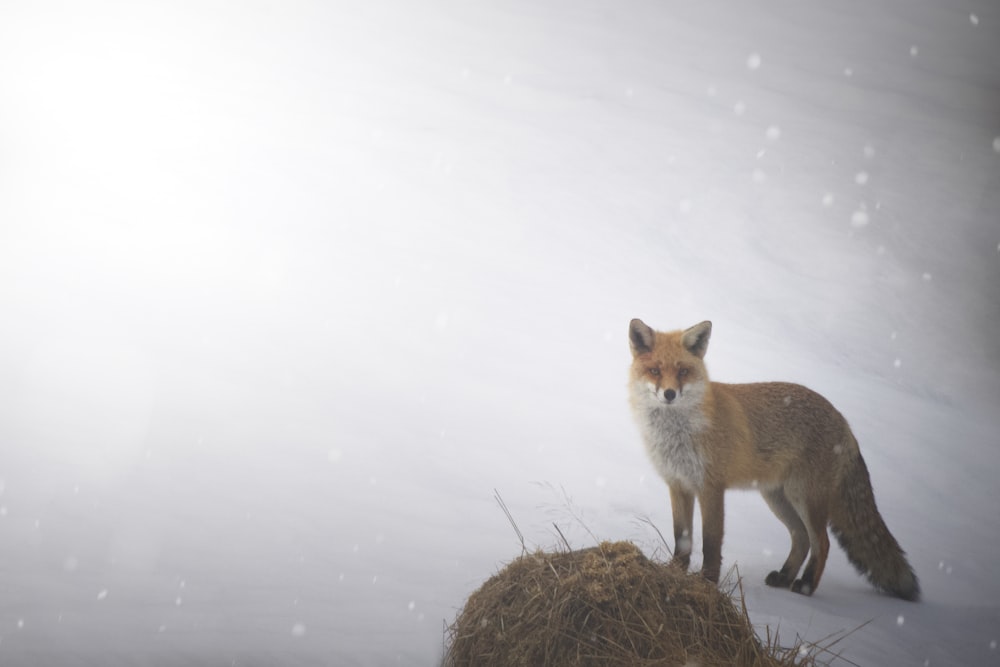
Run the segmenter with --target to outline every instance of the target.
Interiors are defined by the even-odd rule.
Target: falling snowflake
[[[851,225],[856,228],[862,228],[868,225],[870,221],[869,216],[866,209],[862,207],[857,210],[852,214],[851,221]]]
[[[762,56],[758,53],[754,52],[749,55],[747,59],[747,67],[751,70],[756,70],[760,68],[762,63]]]
[[[829,207],[833,205],[834,201],[834,195],[831,193],[825,193],[822,198],[821,202],[824,207]]]
[[[952,566],[945,563],[944,561],[940,561],[938,565],[938,569],[950,575],[953,571]]]
[[[770,125],[767,129],[765,133],[766,138],[771,141],[774,141],[780,138],[781,134],[781,131],[779,127],[775,125]]]
[[[977,26],[979,25],[979,18],[976,14],[972,13],[974,14],[970,14],[969,18],[972,25]]]
[[[291,633],[294,637],[303,637],[306,633],[306,628],[304,624],[300,623],[297,623],[292,626]]]
[[[860,171],[855,176],[855,182],[859,185],[866,185],[869,179],[869,174],[865,171]]]
[[[107,589],[103,589],[97,593],[97,600],[103,600],[107,598],[108,596],[108,591]]]

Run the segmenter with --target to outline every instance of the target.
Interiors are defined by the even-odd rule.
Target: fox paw
[[[791,578],[785,574],[779,571],[771,571],[765,579],[765,584],[769,586],[783,588],[787,588],[792,582]]]
[[[670,566],[678,568],[682,571],[687,571],[689,566],[690,558],[689,554],[684,556],[676,556],[672,558],[669,562]]]
[[[812,584],[802,579],[798,579],[792,582],[791,589],[793,592],[808,596],[812,595],[814,589]]]

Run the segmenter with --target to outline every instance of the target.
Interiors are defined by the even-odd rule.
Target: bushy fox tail
[[[899,544],[889,531],[877,508],[866,464],[859,454],[850,462],[838,489],[839,498],[833,500],[830,520],[832,531],[853,565],[861,574],[866,576],[875,588],[906,600],[915,601],[919,599],[920,593],[919,582]]]

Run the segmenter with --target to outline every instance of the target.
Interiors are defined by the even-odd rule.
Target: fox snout
[[[650,392],[659,403],[669,405],[675,402],[680,397],[680,392],[673,388],[665,387],[667,388],[660,387],[651,383],[648,386]]]
[[[671,386],[663,386],[658,384],[648,383],[648,390],[659,406],[681,409],[681,406],[692,407],[698,404],[703,388],[702,383],[694,382],[685,384],[678,384]]]

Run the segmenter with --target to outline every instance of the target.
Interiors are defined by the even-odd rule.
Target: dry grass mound
[[[737,609],[730,597],[702,578],[650,560],[631,542],[603,542],[599,547],[562,553],[537,552],[517,558],[470,596],[462,613],[449,630],[449,642],[444,661],[445,667],[580,666],[744,666],[765,667],[797,665],[798,652],[763,645],[753,632],[744,608]]]

